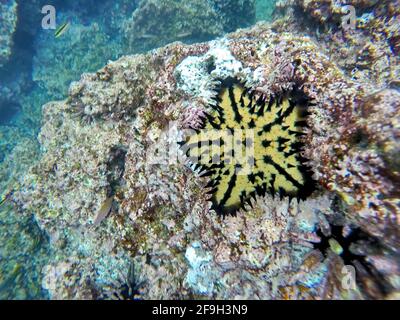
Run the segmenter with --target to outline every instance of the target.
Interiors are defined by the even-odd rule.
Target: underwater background
[[[399,225],[400,221],[399,179],[400,97],[399,89],[400,1],[352,0],[346,1],[320,0],[103,0],[0,0],[0,299],[177,299],[200,298],[293,299],[399,299],[400,287]],[[301,91],[311,109],[301,151],[315,184],[313,193],[300,201],[288,201],[271,192],[262,199],[259,192],[254,208],[223,218],[210,212],[202,181],[187,164],[153,168],[143,163],[152,142],[164,139],[161,132],[169,121],[178,122],[178,128],[195,128],[204,118],[216,90],[215,80],[233,76],[262,96],[278,98],[288,92]],[[43,19],[50,12],[41,8],[52,5],[56,11],[56,28],[43,28]],[[346,265],[352,266],[358,276],[350,291],[343,283],[349,283]]]

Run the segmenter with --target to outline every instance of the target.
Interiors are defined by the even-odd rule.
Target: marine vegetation
[[[309,103],[299,91],[286,92],[278,96],[257,96],[235,79],[229,78],[221,82],[218,95],[211,114],[206,114],[200,130],[195,130],[182,144],[195,169],[199,169],[203,176],[209,176],[210,180],[207,186],[211,191],[212,209],[222,215],[235,214],[238,209],[245,208],[246,203],[252,207],[251,198],[256,199],[256,195],[263,196],[268,192],[273,196],[278,193],[281,199],[285,196],[292,198],[304,199],[311,194],[313,187],[310,170],[305,164],[306,160],[300,155],[302,144],[300,138],[303,134],[302,128],[306,123],[307,107]]]

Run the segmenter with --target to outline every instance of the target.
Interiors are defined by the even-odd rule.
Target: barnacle
[[[300,153],[302,148],[300,136],[304,134],[302,128],[306,123],[305,119],[307,112],[308,101],[300,91],[296,90],[286,92],[274,97],[256,96],[253,91],[249,90],[236,79],[230,78],[221,81],[216,100],[211,105],[212,111],[202,119],[203,123],[200,130],[193,130],[181,144],[184,151],[195,168],[203,175],[211,178],[206,187],[210,188],[212,207],[216,212],[223,215],[234,214],[241,208],[245,208],[246,203],[252,207],[251,198],[255,199],[257,195],[263,196],[269,191],[273,196],[278,192],[281,199],[285,196],[292,198],[304,199],[313,191],[313,184],[310,171]]]

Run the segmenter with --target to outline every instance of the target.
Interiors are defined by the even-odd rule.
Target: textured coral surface
[[[23,212],[34,212],[40,227],[48,233],[56,258],[43,269],[43,285],[53,298],[189,298],[198,297],[221,298],[305,299],[326,298],[392,298],[399,289],[398,251],[399,213],[398,176],[399,92],[389,87],[382,91],[379,84],[372,93],[373,81],[355,81],[322,52],[314,40],[292,32],[281,32],[282,22],[278,21],[276,25],[260,24],[253,28],[239,31],[217,41],[191,45],[175,43],[143,55],[127,56],[110,63],[96,73],[83,75],[80,81],[71,83],[67,100],[47,103],[43,109],[43,123],[39,137],[42,153],[40,161],[26,173],[21,186],[15,190],[12,199]],[[303,137],[303,155],[312,169],[317,190],[303,202],[270,196],[257,199],[252,210],[223,218],[211,210],[206,191],[207,178],[199,178],[179,149],[181,130],[195,125],[208,109],[216,93],[218,80],[233,76],[260,95],[275,95],[299,87],[313,104],[309,108],[308,126]],[[356,285],[351,291],[344,284],[344,264],[351,264],[359,274]],[[383,83],[390,84],[390,78],[381,75]]]
[[[12,50],[13,40],[13,36],[16,28],[17,20],[17,4],[15,0],[0,1],[0,68],[7,62],[11,54]]]
[[[24,77],[14,79],[10,85],[1,87],[1,95],[8,101],[16,101],[23,112],[24,128],[8,125],[1,126],[0,135],[0,241],[6,244],[0,248],[0,298],[34,298],[44,291],[53,299],[186,299],[190,298],[313,299],[398,299],[400,295],[400,234],[399,153],[400,149],[399,36],[399,1],[352,0],[344,1],[282,0],[277,3],[277,19],[235,32],[213,41],[190,45],[176,42],[147,53],[121,57],[115,61],[104,61],[122,52],[136,52],[159,47],[171,41],[204,40],[245,25],[255,18],[254,1],[194,0],[192,5],[178,6],[175,0],[133,2],[120,0],[109,7],[109,19],[99,27],[96,23],[86,24],[79,20],[91,10],[82,12],[67,34],[46,46],[49,35],[40,35],[34,45],[40,49],[34,60],[34,78],[41,87],[31,92],[33,99],[19,95]],[[277,100],[288,92],[300,91],[308,103],[306,123],[302,130],[300,154],[312,171],[308,173],[315,183],[315,191],[299,201],[270,191],[263,197],[257,195],[251,205],[224,218],[213,210],[207,193],[214,177],[202,177],[182,151],[178,143],[188,128],[200,129],[218,94],[221,79],[234,78],[253,92],[255,98],[266,97]],[[46,89],[63,101],[48,102],[43,107],[38,147],[33,132],[39,121],[37,104],[43,100]],[[345,3],[356,8],[356,29],[346,29],[340,24]],[[102,27],[116,30],[126,41],[127,48],[122,49],[119,39],[109,38]],[[79,55],[64,55],[70,45]],[[155,23],[160,16],[166,17],[162,26]],[[54,53],[54,60],[48,65],[47,57]],[[230,19],[243,12],[238,22]],[[193,7],[202,12],[194,17]],[[14,2],[0,0],[0,6]],[[97,72],[80,74],[101,67]],[[78,59],[85,50],[91,53]],[[170,13],[165,6],[177,8]]]
[[[174,41],[181,41],[190,43],[209,40],[224,33],[233,31],[240,27],[244,27],[252,25],[255,20],[255,0],[193,0],[189,1],[169,0],[142,0],[139,4],[138,8],[134,11],[130,20],[126,22],[126,27],[124,31],[125,37],[128,44],[132,51],[137,52],[142,52],[165,45]]]

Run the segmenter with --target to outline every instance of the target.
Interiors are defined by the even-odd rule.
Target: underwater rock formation
[[[213,0],[209,1],[216,12],[221,18],[224,31],[227,32],[232,32],[239,28],[249,27],[254,24],[256,14],[255,9],[255,0]]]
[[[215,0],[210,1],[206,0],[192,0],[183,2],[178,0],[164,0],[160,1],[152,0],[142,0],[139,4],[138,8],[133,13],[131,21],[128,21],[124,32],[131,51],[136,52],[141,52],[163,46],[170,42],[177,41],[190,42],[190,43],[210,40],[227,32],[233,31],[240,27],[246,27],[252,25],[255,20],[255,9],[254,0],[237,1]]]
[[[45,264],[46,258],[52,255],[47,251],[47,237],[38,228],[36,221],[31,215],[19,215],[9,201],[10,192],[29,167],[37,160],[39,153],[39,145],[36,138],[41,124],[41,106],[48,101],[66,96],[70,80],[79,79],[83,71],[93,71],[106,63],[109,58],[116,58],[116,54],[111,57],[103,50],[109,43],[109,38],[104,36],[102,41],[96,48],[90,44],[85,47],[91,49],[90,53],[93,58],[98,54],[98,62],[91,64],[86,60],[74,58],[82,55],[78,45],[74,46],[75,51],[70,51],[67,42],[71,40],[62,38],[54,39],[54,30],[43,30],[41,26],[42,15],[41,8],[49,2],[44,0],[16,1],[18,6],[12,1],[0,1],[0,24],[4,25],[10,21],[1,16],[11,13],[4,9],[6,5],[13,10],[12,21],[19,19],[17,25],[8,26],[6,30],[0,29],[0,50],[12,49],[1,41],[13,33],[12,51],[5,64],[0,69],[0,218],[1,239],[4,244],[0,251],[0,295],[2,299],[38,299],[47,297],[46,290],[41,290],[41,269]],[[62,24],[72,9],[75,19],[70,21],[78,26],[96,21],[102,26],[102,33],[109,33],[122,23],[123,18],[128,17],[137,5],[136,1],[126,0],[110,1],[100,4],[96,1],[81,0],[71,1],[56,0],[51,2],[57,8],[57,23]],[[40,89],[32,79],[32,59],[36,54],[41,57],[40,73],[48,77],[49,89],[43,82]],[[53,51],[35,53],[33,47],[35,39],[40,42],[39,49],[43,49],[48,43],[54,43],[52,49],[57,52],[58,66],[52,70],[58,74],[46,74],[46,68],[51,64]],[[64,66],[64,62],[73,64],[72,68]],[[119,41],[120,38],[113,37],[111,41]],[[52,86],[57,86],[53,96]],[[103,10],[110,14],[103,16]],[[57,46],[65,52],[58,52]],[[102,16],[95,16],[100,11]],[[75,73],[72,77],[70,68]],[[63,82],[67,76],[71,78]],[[89,38],[81,37],[85,41]],[[0,61],[4,57],[0,54]]]
[[[16,29],[17,21],[17,4],[15,0],[0,1],[0,68],[7,62],[10,56],[12,51],[13,41],[13,36]]]
[[[336,111],[337,115],[334,119],[325,118],[314,131],[320,131],[324,137],[319,140],[321,150],[334,142],[336,151],[329,154],[321,152],[320,157],[327,160],[320,166],[326,168],[320,174],[326,178],[326,187],[339,193],[354,213],[353,218],[357,220],[361,213],[374,220],[367,228],[373,233],[381,235],[385,232],[389,232],[390,226],[396,219],[395,209],[398,197],[397,193],[398,170],[393,165],[393,150],[399,151],[395,137],[399,134],[398,114],[399,110],[398,94],[398,84],[400,72],[400,63],[396,41],[399,39],[400,23],[399,1],[350,1],[349,4],[354,5],[357,15],[355,29],[346,29],[330,21],[323,24],[322,17],[335,16],[340,21],[341,6],[336,2],[330,1],[321,2],[319,6],[312,6],[309,1],[287,1],[286,5],[291,13],[273,23],[276,30],[292,30],[307,32],[317,41],[322,44],[323,52],[329,56],[332,62],[339,66],[359,90],[358,94],[351,94],[344,89],[344,84],[339,82],[333,83],[329,86],[340,95],[342,100],[346,100],[346,108],[341,112]],[[299,23],[299,8],[308,12],[321,23],[316,29],[312,22]],[[332,113],[337,107],[332,94],[328,94],[324,99],[324,113],[330,109]],[[327,127],[336,127],[336,134],[329,137]],[[313,83],[312,90],[317,92],[319,87]],[[355,197],[349,194],[350,188],[352,194],[356,188]],[[380,190],[376,194],[373,190]],[[322,16],[317,17],[317,12]],[[384,232],[385,225],[388,229]],[[353,107],[349,108],[349,102]]]
[[[140,2],[139,6],[134,12],[131,20],[127,25],[125,32],[129,46],[136,52],[140,52],[159,47],[174,41],[181,41],[189,39],[200,41],[208,40],[223,33],[223,26],[217,14],[208,1],[204,0],[185,1],[169,0],[158,1],[154,0],[145,0]]]
[[[375,5],[379,2],[388,3],[394,1],[390,1],[368,0],[347,0],[345,1],[341,0],[337,1],[333,0],[282,0],[277,2],[277,6],[280,7],[291,6],[299,8],[305,12],[310,13],[312,17],[321,23],[328,22],[333,22],[340,23],[344,12],[344,7],[349,5],[353,6],[358,9],[363,10],[367,9]]]
[[[67,100],[47,103],[43,108],[43,123],[39,137],[42,153],[40,161],[29,170],[10,198],[23,213],[34,212],[39,225],[49,236],[55,258],[43,269],[44,285],[52,298],[88,299],[97,298],[224,298],[299,299],[392,298],[399,292],[399,208],[398,180],[399,94],[397,89],[374,86],[373,81],[357,82],[324,53],[323,44],[294,32],[282,32],[285,22],[281,20],[272,25],[264,24],[228,35],[222,39],[206,43],[190,45],[175,43],[145,54],[123,57],[92,74],[84,74],[80,81],[71,83]],[[223,218],[212,209],[207,194],[208,177],[201,178],[181,152],[178,143],[182,138],[182,130],[201,123],[201,119],[212,110],[221,79],[235,78],[253,91],[255,97],[280,97],[283,93],[298,89],[311,103],[308,108],[307,124],[304,128],[302,155],[311,169],[316,191],[299,201],[271,194],[256,198],[252,209],[236,211],[236,215]],[[350,289],[343,284],[347,278],[343,268],[350,265],[361,275]],[[392,76],[382,76],[382,82],[388,84]],[[332,240],[338,229],[342,236]],[[395,57],[393,69],[398,68]]]
[[[324,52],[353,79],[362,82],[364,86],[371,85],[371,90],[376,89],[377,84],[380,88],[391,87],[398,88],[400,75],[399,61],[400,39],[400,2],[396,0],[385,0],[381,1],[369,0],[339,1],[326,0],[322,1],[310,1],[300,0],[288,1],[277,1],[277,7],[285,13],[284,18],[275,22],[276,30],[299,32],[305,32],[322,44]],[[355,15],[354,28],[350,26],[344,29],[343,24],[348,24],[349,5],[353,6]]]

